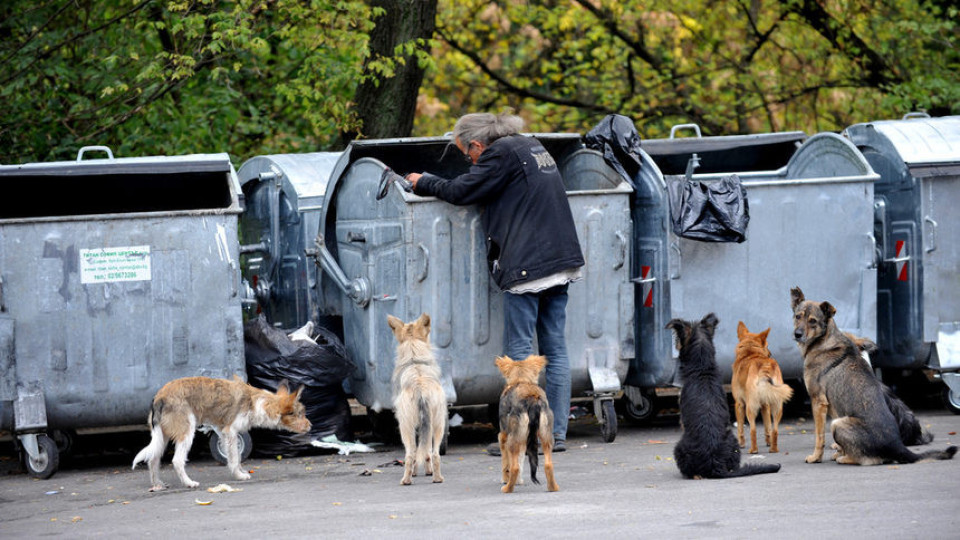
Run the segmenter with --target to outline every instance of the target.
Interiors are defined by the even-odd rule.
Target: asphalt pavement
[[[17,470],[12,454],[0,448],[0,538],[21,538],[45,536],[128,538],[208,537],[227,534],[237,538],[293,537],[330,538],[578,538],[614,535],[635,538],[951,538],[960,537],[960,460],[867,467],[804,463],[814,443],[811,419],[800,417],[786,418],[781,426],[780,453],[743,458],[783,464],[780,473],[725,480],[691,480],[681,477],[671,455],[681,432],[675,416],[665,415],[644,426],[621,425],[614,443],[604,443],[592,415],[572,422],[566,453],[554,455],[559,492],[547,493],[541,464],[538,476],[544,484],[534,485],[528,476],[512,495],[500,493],[499,458],[488,455],[484,448],[496,437],[491,425],[474,421],[453,429],[443,462],[444,484],[433,484],[429,477],[417,476],[411,486],[400,486],[402,450],[398,445],[376,446],[377,453],[325,454],[284,458],[249,458],[243,466],[252,472],[252,480],[235,481],[209,455],[196,450],[187,466],[189,474],[202,485],[197,489],[179,488],[167,454],[161,475],[172,489],[150,494],[147,468],[130,469],[131,458],[147,440],[147,433],[92,437],[78,443],[78,452],[49,480],[36,480]],[[922,424],[935,434],[935,441],[917,450],[959,444],[960,416],[933,409],[917,411]],[[242,491],[211,493],[206,490],[223,483]]]

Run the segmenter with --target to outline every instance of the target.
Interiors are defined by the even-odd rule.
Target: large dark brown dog
[[[719,319],[711,312],[700,321],[690,322],[679,319],[672,319],[665,327],[674,331],[679,352],[679,370],[682,386],[680,401],[680,420],[683,427],[683,434],[674,449],[674,456],[680,471],[686,478],[730,478],[765,473],[779,472],[780,464],[740,464],[741,454],[738,442],[731,429],[729,411],[720,371],[716,363],[713,336]]]
[[[861,355],[858,346],[850,337],[839,330],[833,318],[837,310],[828,302],[807,301],[799,288],[792,288],[791,296],[794,319],[794,335],[804,359],[804,381],[810,397],[816,432],[814,453],[806,458],[807,463],[821,462],[825,440],[824,430],[828,411],[834,418],[831,428],[836,453],[833,457],[840,464],[874,465],[889,462],[912,463],[922,459],[952,459],[958,448],[952,445],[941,451],[929,451],[917,454],[905,448],[897,421],[888,404],[882,385]]]

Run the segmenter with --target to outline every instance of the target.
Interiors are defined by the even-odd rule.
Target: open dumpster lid
[[[700,160],[700,167],[697,173],[740,173],[752,171],[775,170],[785,166],[797,149],[807,137],[803,131],[746,135],[670,138],[664,139],[646,139],[641,141],[641,148],[651,156],[664,175],[683,174],[692,154],[697,154]]]
[[[69,216],[82,216],[206,210],[240,212],[239,187],[228,153],[124,158],[92,159],[11,165],[0,165],[0,189],[18,196],[0,197],[0,220],[17,219],[61,218]]]

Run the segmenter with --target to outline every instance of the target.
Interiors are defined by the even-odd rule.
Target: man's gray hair
[[[452,134],[453,142],[459,138],[462,145],[467,146],[471,140],[475,140],[487,146],[502,137],[518,134],[524,128],[524,121],[518,116],[506,113],[495,115],[491,113],[470,113],[459,118],[454,127]]]

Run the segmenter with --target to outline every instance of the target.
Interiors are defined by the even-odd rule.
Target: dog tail
[[[729,478],[740,477],[758,474],[775,473],[779,471],[782,466],[779,464],[742,464],[738,469],[727,472],[719,477],[724,478]]]
[[[157,455],[161,454],[166,446],[160,422],[163,409],[163,400],[158,400],[153,403],[151,410],[148,416],[148,424],[151,430],[151,439],[147,446],[142,449],[135,457],[131,469],[135,469],[138,464],[142,462],[148,461]]]
[[[919,453],[914,453],[904,447],[904,452],[899,456],[895,459],[902,463],[912,463],[923,460],[951,460],[957,452],[958,447],[952,445],[942,450],[932,450]]]
[[[416,462],[416,467],[422,467],[431,452],[432,429],[431,428],[431,404],[427,393],[421,393],[418,397],[418,404],[419,418],[416,433],[417,439]]]
[[[757,393],[760,403],[767,404],[781,404],[789,400],[793,394],[793,389],[788,385],[784,384],[781,372],[775,364],[763,366],[757,380]]]
[[[527,412],[529,419],[526,452],[530,468],[531,481],[535,484],[541,484],[536,476],[538,465],[538,437],[542,405],[538,400],[529,404],[527,408]]]

